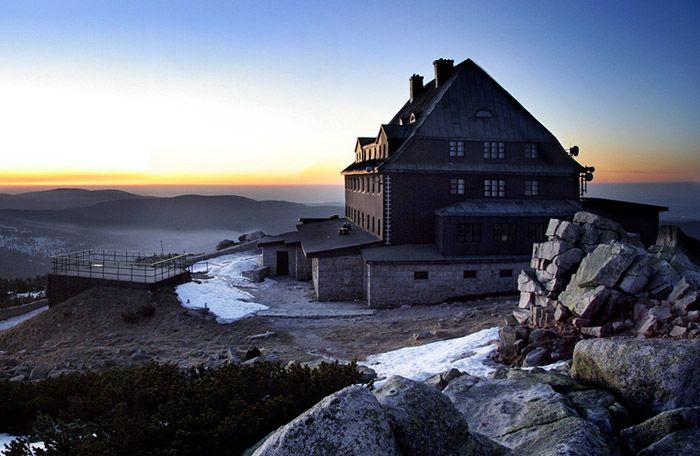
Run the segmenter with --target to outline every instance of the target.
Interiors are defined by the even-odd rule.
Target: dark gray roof
[[[371,159],[373,160],[368,160],[361,162],[354,162],[341,171],[344,173],[363,173],[367,172],[367,168],[371,168],[372,170],[377,166],[385,160],[382,159]]]
[[[376,138],[374,137],[358,137],[358,141],[362,146],[370,144],[376,141]]]
[[[262,238],[258,242],[258,246],[265,246],[279,244],[291,244],[299,241],[299,234],[296,230],[291,232],[284,233],[274,236],[270,236]]]
[[[364,230],[346,218],[339,218],[310,224],[303,224],[298,226],[299,236],[304,253],[308,256],[313,256],[322,253],[345,249],[356,248],[381,242],[380,238]],[[351,228],[347,235],[340,235],[338,231],[344,224],[348,224]]]
[[[479,199],[467,200],[436,210],[434,214],[445,217],[456,216],[462,217],[465,216],[500,216],[504,215],[523,216],[551,216],[572,215],[576,212],[581,210],[581,206],[577,201],[561,200],[522,200],[500,199],[489,198],[491,199]]]
[[[554,176],[552,175],[569,176],[573,175],[571,170],[546,164],[522,165],[497,164],[493,163],[474,164],[460,163],[442,163],[435,162],[431,163],[402,163],[396,166],[392,166],[390,171],[395,172],[411,173],[423,171],[425,172],[464,173],[487,174],[515,174],[520,175],[525,174],[534,176],[539,175]],[[357,166],[350,165],[346,170],[365,170],[368,165],[360,166],[368,162],[356,163]],[[373,163],[372,168],[379,166],[381,170],[388,170],[385,166]]]
[[[405,138],[410,134],[411,130],[411,125],[409,124],[402,125],[396,124],[382,124],[381,128],[385,133],[388,139],[401,139]]]
[[[367,247],[362,249],[362,255],[366,262],[371,263],[461,263],[469,262],[480,263],[491,263],[511,261],[521,261],[525,262],[529,261],[529,256],[448,256],[442,255],[434,244],[403,244],[401,245],[381,246]]]

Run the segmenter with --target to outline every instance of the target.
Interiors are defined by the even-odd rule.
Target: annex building
[[[567,219],[584,207],[604,215],[643,211],[646,217],[641,221],[633,216],[624,225],[645,226],[647,242],[654,242],[660,207],[596,199],[588,203],[582,197],[587,181],[592,179],[593,168],[584,167],[575,160],[578,149],[565,150],[555,137],[497,82],[470,59],[455,66],[452,60],[441,59],[434,61],[434,79],[424,85],[424,77],[415,74],[409,78],[409,98],[389,122],[380,126],[377,136],[357,138],[353,162],[342,171],[345,183],[345,215],[328,219],[300,219],[296,231],[261,240],[263,264],[275,275],[290,275],[299,280],[312,280],[318,300],[365,300],[370,307],[387,307],[405,304],[432,303],[464,297],[515,292],[518,272],[528,267],[533,243],[543,241],[549,218]]]

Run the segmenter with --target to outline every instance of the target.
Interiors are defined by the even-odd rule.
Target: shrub
[[[288,422],[324,397],[346,386],[359,382],[360,376],[355,365],[323,364],[315,369],[295,364],[285,367],[278,363],[259,362],[251,365],[232,364],[216,369],[182,371],[171,365],[150,364],[146,366],[80,374],[71,374],[35,383],[0,381],[0,431],[18,435],[30,435],[46,443],[46,454],[105,455],[218,455],[239,453],[278,427]],[[20,444],[12,454],[22,454]]]

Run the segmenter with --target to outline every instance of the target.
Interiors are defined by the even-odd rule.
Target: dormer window
[[[409,119],[409,123],[412,124],[416,122],[416,119],[417,117],[415,113],[411,113]]]
[[[485,109],[480,109],[475,113],[475,117],[478,118],[480,118],[487,119],[492,117],[492,113],[489,110]]]

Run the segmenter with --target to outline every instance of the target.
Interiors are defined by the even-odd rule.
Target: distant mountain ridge
[[[55,210],[77,208],[110,201],[129,199],[139,199],[147,197],[119,190],[89,190],[77,188],[56,188],[58,189],[22,193],[18,194],[0,194],[0,209],[35,210]]]

